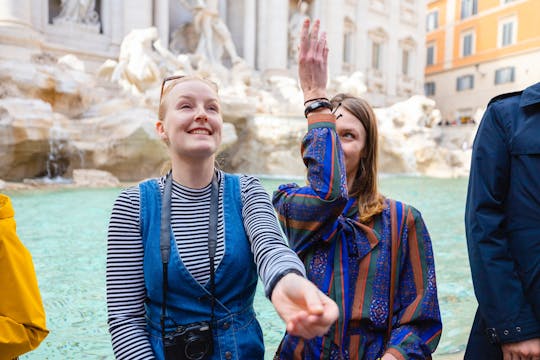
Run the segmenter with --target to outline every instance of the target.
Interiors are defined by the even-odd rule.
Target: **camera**
[[[166,334],[164,340],[164,344],[165,360],[203,360],[213,354],[213,335],[210,323],[204,321],[181,326],[180,326],[173,332]]]

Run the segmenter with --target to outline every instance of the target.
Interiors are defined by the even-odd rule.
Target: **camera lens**
[[[195,335],[191,335],[187,340],[185,346],[185,353],[186,357],[190,360],[200,360],[204,358],[207,354],[209,349],[207,342],[202,338]]]

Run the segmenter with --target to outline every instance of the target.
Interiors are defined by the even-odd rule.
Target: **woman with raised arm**
[[[288,184],[280,186],[274,194],[273,202],[279,219],[291,246],[304,261],[309,279],[338,304],[340,311],[339,318],[325,335],[306,340],[287,332],[276,354],[276,359],[363,359],[367,360],[430,359],[438,343],[442,328],[437,296],[433,253],[430,238],[419,211],[409,205],[384,197],[377,190],[377,121],[372,109],[365,100],[345,94],[339,94],[329,101],[326,93],[328,52],[325,33],[319,34],[319,21],[310,29],[310,23],[308,19],[303,24],[299,54],[299,78],[305,101],[308,130],[302,142],[302,156],[307,168],[307,185]]]
[[[304,268],[297,255],[287,247],[283,238],[268,195],[258,180],[252,176],[227,174],[215,168],[215,156],[221,141],[223,123],[217,87],[213,82],[197,77],[170,77],[163,81],[156,130],[168,147],[172,168],[168,174],[160,178],[149,180],[123,191],[114,204],[108,230],[107,283],[108,320],[115,357],[121,359],[264,359],[263,335],[252,308],[258,273],[264,285],[265,292],[286,324],[287,331],[304,338],[311,338],[325,334],[338,315],[337,305],[304,277]]]

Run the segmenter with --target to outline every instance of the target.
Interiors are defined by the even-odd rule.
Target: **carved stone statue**
[[[196,31],[199,35],[199,40],[196,53],[203,56],[212,64],[221,64],[221,58],[225,49],[233,64],[243,61],[238,55],[229,30],[224,22],[220,17],[218,11],[218,0],[196,0],[194,5],[186,0],[180,0],[181,4],[193,13],[193,23]]]
[[[180,55],[176,56],[163,46],[158,38],[158,33],[155,27],[133,30],[123,39],[120,50],[118,61],[110,60],[103,64],[98,71],[98,75],[111,81],[119,84],[123,88],[135,94],[141,94],[155,87],[166,74],[181,73],[188,74],[192,72],[191,64],[187,55]]]
[[[288,54],[289,64],[296,64],[298,55],[298,47],[300,39],[300,33],[304,20],[309,17],[307,13],[309,5],[306,1],[301,1],[297,9],[292,14],[289,19],[288,30]]]
[[[189,57],[185,54],[181,54],[177,55],[174,54],[162,44],[160,39],[157,39],[153,44],[154,48],[161,57],[160,68],[165,68],[167,73],[176,73],[180,71],[184,73],[189,74],[193,72]]]
[[[135,93],[142,93],[151,87],[155,83],[160,81],[162,75],[158,65],[158,59],[153,49],[153,42],[158,39],[157,28],[148,28],[146,29],[136,29],[131,31],[124,39],[121,44],[118,64],[112,73],[111,80],[118,83],[125,89],[130,89]]]
[[[95,0],[61,0],[61,10],[59,15],[53,19],[55,24],[64,22],[79,23],[83,24],[94,25],[99,24],[99,16],[95,8]]]

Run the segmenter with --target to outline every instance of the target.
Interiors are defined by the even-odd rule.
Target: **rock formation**
[[[166,149],[154,130],[157,119],[157,103],[153,97],[134,96],[114,84],[106,82],[79,70],[68,68],[63,64],[0,61],[0,77],[2,84],[0,91],[0,165],[0,180],[20,181],[26,178],[56,177],[71,178],[74,169],[96,169],[108,171],[123,181],[134,181],[157,175],[167,158]],[[236,133],[232,124],[224,124],[222,149],[236,141]]]
[[[207,65],[188,54],[174,55],[159,43],[155,28],[137,30],[125,39],[119,59],[106,62],[97,74],[86,73],[82,62],[72,55],[57,59],[49,54],[36,55],[30,62],[0,60],[0,180],[17,181],[27,178],[72,178],[75,169],[94,169],[108,172],[122,181],[135,181],[159,174],[167,156],[166,149],[155,133],[155,125],[161,78],[175,70],[211,76],[219,83],[224,122],[223,143],[219,156],[225,171],[280,175],[304,175],[304,166],[300,157],[300,142],[306,130],[305,120],[302,116],[302,96],[296,79],[284,73],[267,73],[262,76],[242,62],[237,62],[229,69]],[[387,108],[376,109],[380,131],[381,173],[407,173],[449,177],[467,175],[474,129],[465,126],[437,127],[440,115],[434,102],[422,96],[415,97]],[[356,73],[351,76],[331,79],[329,93],[348,92],[359,96],[366,91],[362,73]]]

